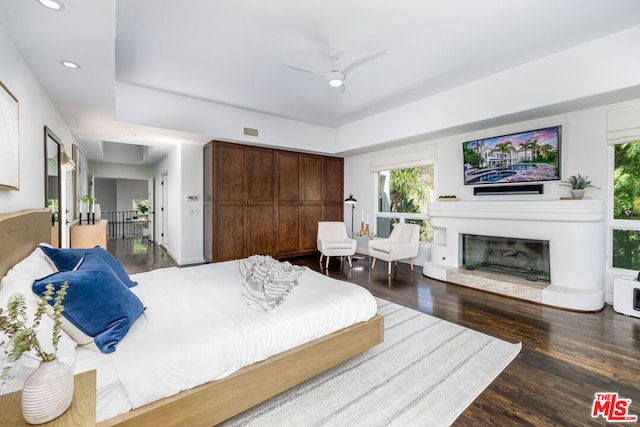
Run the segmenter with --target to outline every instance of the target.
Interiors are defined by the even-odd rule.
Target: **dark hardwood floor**
[[[128,273],[131,274],[167,267],[177,266],[176,262],[159,246],[148,241],[148,239],[140,237],[132,237],[130,238],[110,238],[107,242],[107,250],[117,258],[123,265]]]
[[[618,314],[608,305],[598,313],[580,313],[550,308],[434,280],[422,276],[420,266],[413,273],[407,264],[399,264],[388,277],[386,273],[386,263],[380,262],[372,272],[364,260],[355,261],[352,269],[333,257],[328,271],[331,277],[359,284],[376,296],[511,342],[521,342],[523,346],[521,353],[457,420],[455,425],[464,426],[506,425],[511,426],[582,426],[607,424],[603,418],[591,418],[591,411],[595,392],[617,392],[620,398],[631,399],[629,414],[640,415],[640,319]],[[128,238],[116,244],[109,241],[109,249],[124,265],[130,273],[171,265],[172,261],[162,250],[145,241],[127,243]],[[289,260],[320,271],[319,259],[315,256]],[[149,245],[146,251],[140,250],[141,245]]]

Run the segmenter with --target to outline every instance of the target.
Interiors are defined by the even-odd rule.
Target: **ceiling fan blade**
[[[386,54],[383,52],[379,52],[377,53],[371,54],[361,58],[357,60],[348,66],[342,71],[345,75],[345,76],[349,74],[353,69],[362,65],[366,63],[374,60]]]
[[[326,77],[326,73],[319,72],[302,68],[286,64],[282,64],[286,67],[294,70],[299,71],[305,72],[318,75],[325,77]]]

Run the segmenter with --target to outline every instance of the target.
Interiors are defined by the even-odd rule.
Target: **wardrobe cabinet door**
[[[294,255],[300,253],[299,234],[300,223],[299,218],[299,211],[301,196],[301,190],[300,171],[301,157],[300,153],[289,152],[285,151],[278,151],[276,157],[276,173],[277,177],[276,194],[277,204],[276,233],[276,256],[280,257]]]
[[[245,230],[246,234],[246,241],[245,245],[246,249],[245,256],[248,256],[256,254],[261,255],[275,255],[275,210],[272,204],[255,204],[252,203],[246,208],[248,220],[248,225]]]
[[[340,158],[325,157],[324,161],[323,170],[323,177],[322,181],[323,187],[323,199],[325,202],[338,203],[344,203],[344,199],[345,197],[343,189],[344,185],[344,160]]]
[[[245,155],[246,209],[247,222],[245,232],[245,257],[256,254],[263,255],[275,255],[275,238],[276,232],[274,196],[275,176],[275,150],[256,148],[246,148]]]
[[[338,203],[326,202],[323,204],[322,221],[343,221],[344,213],[344,203],[342,202]]]
[[[213,157],[213,228],[212,232],[213,248],[212,261],[223,261],[241,258],[246,254],[244,249],[245,239],[245,185],[244,148],[231,144],[214,142]]]
[[[322,172],[323,162],[323,158],[319,156],[307,155],[302,155],[301,164],[301,191],[302,189],[301,199],[305,204],[314,202],[321,203],[323,195],[322,192],[322,182],[323,176]]]
[[[244,148],[230,144],[218,143],[214,149],[214,169],[213,171],[215,184],[213,189],[215,202],[224,201],[231,201],[242,202],[246,199],[245,188],[245,177]]]
[[[306,204],[300,207],[300,219],[301,223],[300,232],[300,253],[309,253],[317,250],[317,236],[318,224],[322,219],[322,203]]]
[[[244,215],[245,207],[243,204],[235,202],[219,202],[215,208],[216,212],[213,234],[214,248],[214,261],[224,261],[242,258],[245,256],[244,245],[244,234],[245,226]]]
[[[299,217],[299,206],[290,204],[279,204],[278,209],[276,256],[282,256],[295,255],[300,252],[299,235],[300,222]]]
[[[277,153],[276,161],[277,175],[276,197],[279,204],[297,204],[301,200],[300,153],[295,153],[282,151]]]

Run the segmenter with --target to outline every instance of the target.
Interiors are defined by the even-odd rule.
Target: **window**
[[[640,141],[618,144],[614,146],[613,197],[612,256],[612,267],[634,270],[640,270]]]
[[[396,223],[404,222],[421,225],[421,241],[431,241],[433,236],[433,230],[427,218],[428,201],[433,200],[434,190],[433,192],[434,172],[433,165],[383,171],[378,172],[378,202],[377,225],[377,235],[381,237],[388,237]]]

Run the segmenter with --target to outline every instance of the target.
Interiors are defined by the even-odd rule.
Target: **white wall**
[[[250,144],[264,145],[295,150],[332,153],[339,151],[335,143],[335,129],[228,106],[170,93],[128,84],[116,82],[116,119],[156,127],[173,129],[203,135],[215,135],[215,139]],[[243,135],[244,127],[258,129],[259,137]]]
[[[169,255],[180,265],[204,262],[203,253],[203,228],[202,209],[203,191],[202,187],[203,181],[202,167],[203,163],[203,151],[200,145],[182,144],[173,149],[166,158],[166,171],[168,175],[167,189],[169,202],[165,207],[168,223],[168,235],[165,240],[167,244],[166,248]],[[157,170],[160,174],[165,170],[164,163]],[[195,196],[197,201],[188,201],[187,196]]]
[[[117,210],[124,211],[129,211],[133,210],[133,205],[132,201],[135,199],[146,199],[148,194],[148,182],[145,180],[119,179],[116,180],[117,206]]]
[[[44,196],[44,125],[48,126],[61,140],[68,153],[72,153],[72,146],[76,141],[64,121],[15,47],[2,26],[0,26],[0,79],[19,101],[19,136],[20,140],[19,183],[19,191],[0,190],[0,213],[24,209],[40,208],[45,207]],[[66,206],[72,206],[71,194]],[[51,66],[60,66],[56,63]]]
[[[146,180],[154,177],[154,168],[151,166],[145,166],[128,164],[112,163],[107,162],[99,163],[89,162],[89,168],[92,174],[99,178],[131,179]]]
[[[117,180],[109,178],[96,178],[94,181],[94,196],[100,206],[102,212],[109,211],[113,211],[117,210]]]

